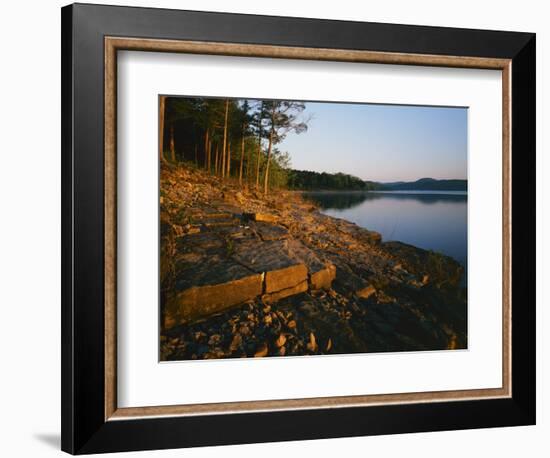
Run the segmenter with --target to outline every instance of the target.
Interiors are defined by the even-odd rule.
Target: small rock
[[[245,202],[246,200],[242,193],[241,192],[237,192],[235,195],[236,200],[241,204]]]
[[[241,346],[242,342],[242,338],[240,334],[235,334],[229,347],[229,348],[231,351],[235,351]]]
[[[315,335],[311,332],[310,335],[310,340],[308,344],[307,345],[307,349],[311,351],[312,352],[316,352],[318,348],[316,341]]]
[[[243,324],[242,324],[239,329],[239,333],[246,336],[250,335],[251,332],[249,327],[247,325]]]
[[[264,357],[268,355],[269,349],[266,343],[262,343],[255,352],[254,357]]]
[[[279,348],[284,346],[287,340],[284,334],[280,334],[280,335],[276,341],[276,346],[279,347]]]
[[[413,288],[418,289],[425,285],[419,281],[415,279],[410,279],[407,284]]]
[[[206,333],[205,333],[201,331],[198,331],[194,333],[194,337],[196,342],[201,342],[205,341],[207,336]]]
[[[218,334],[213,334],[210,338],[208,342],[208,344],[212,346],[214,345],[218,345],[221,341],[221,336]]]
[[[172,227],[177,237],[180,237],[184,235],[184,229],[182,226],[174,224]]]
[[[376,293],[376,289],[371,285],[367,286],[368,287],[363,288],[356,292],[357,296],[364,299],[367,299],[371,296]]]

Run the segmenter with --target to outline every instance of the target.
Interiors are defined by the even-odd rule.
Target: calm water
[[[453,192],[440,193],[425,191],[406,192],[402,191],[386,192],[336,192],[312,192],[304,193],[305,197],[319,204],[323,213],[353,222],[365,228],[381,233],[384,241],[400,241],[426,249],[437,251],[452,257],[466,267],[467,259],[467,193]]]

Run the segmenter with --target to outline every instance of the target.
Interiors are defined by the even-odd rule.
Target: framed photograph
[[[75,4],[62,8],[62,449],[76,454],[535,424],[535,34],[524,33]]]

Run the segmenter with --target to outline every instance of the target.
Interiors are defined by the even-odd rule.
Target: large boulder
[[[308,281],[304,281],[294,286],[281,290],[269,293],[265,293],[262,297],[263,302],[269,304],[274,303],[284,298],[296,295],[302,293],[306,292],[308,289]]]
[[[299,284],[305,282],[307,287],[307,267],[303,264],[295,264],[287,267],[266,272],[265,275],[265,293],[271,293],[294,287]]]
[[[197,259],[191,263],[184,259],[176,266],[175,294],[166,301],[164,309],[164,327],[167,329],[182,322],[191,321],[217,313],[225,310],[261,295],[263,290],[263,282],[262,275],[255,272],[230,259],[225,259],[214,255]]]
[[[264,274],[265,276],[265,292],[270,293],[293,287],[307,280],[308,271],[304,263],[289,253],[287,240],[262,242],[250,241],[235,244],[234,251],[232,255],[233,259],[254,272]]]
[[[310,290],[319,290],[323,289],[327,290],[331,288],[333,282],[336,277],[336,267],[332,264],[328,264],[321,269],[317,271],[310,274]]]
[[[330,262],[321,260],[319,256],[300,242],[300,241],[293,239],[288,241],[288,247],[291,254],[306,265],[309,275],[309,286],[311,290],[330,289],[333,281],[336,277],[336,267]]]

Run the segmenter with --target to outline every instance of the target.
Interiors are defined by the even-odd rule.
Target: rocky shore
[[[223,180],[188,166],[163,165],[161,173],[161,360],[169,360],[396,351],[431,350],[466,348],[467,305],[466,292],[460,285],[463,268],[451,258],[398,242],[383,242],[379,234],[362,228],[350,222],[324,215],[297,193],[277,189],[266,197],[231,180]]]

